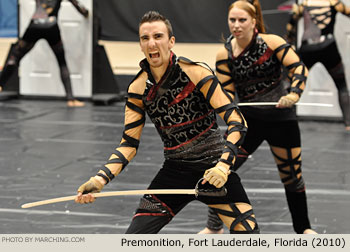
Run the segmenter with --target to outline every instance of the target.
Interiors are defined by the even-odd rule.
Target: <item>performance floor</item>
[[[72,202],[64,202],[27,209],[21,209],[21,205],[25,203],[76,194],[77,187],[94,175],[118,144],[123,130],[123,103],[116,103],[110,106],[94,106],[89,103],[83,108],[67,108],[64,101],[56,100],[52,101],[22,100],[0,101],[0,234],[19,233],[63,234],[124,233],[141,196],[122,196],[110,198],[99,198],[94,204],[80,205]],[[345,132],[343,124],[334,122],[318,122],[302,121],[300,125],[303,145],[303,173],[306,182],[310,220],[314,229],[320,233],[350,233],[350,133]],[[271,154],[267,145],[263,144],[238,172],[250,198],[262,233],[293,233],[290,216],[287,206],[283,188]],[[162,145],[156,131],[147,119],[137,156],[115,180],[105,187],[104,191],[145,189],[162,164]],[[192,202],[161,231],[161,233],[186,233],[195,234],[204,227],[206,218],[206,206],[199,202]]]

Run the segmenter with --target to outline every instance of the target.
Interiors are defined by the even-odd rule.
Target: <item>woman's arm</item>
[[[305,88],[307,76],[308,74],[308,70],[295,51],[291,47],[291,45],[287,43],[284,39],[276,35],[270,34],[265,34],[267,35],[262,35],[265,41],[268,45],[275,53],[277,58],[281,63],[289,71],[288,75],[291,80],[291,85],[290,92],[288,95],[287,99],[290,98],[291,100],[289,104],[289,102],[281,104],[277,107],[290,107],[298,101]]]

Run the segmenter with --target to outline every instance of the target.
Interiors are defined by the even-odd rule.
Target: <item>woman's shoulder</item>
[[[274,34],[262,34],[261,32],[260,36],[265,42],[268,46],[270,48],[273,50],[274,50],[283,45],[287,43],[281,36]]]
[[[224,44],[217,52],[216,57],[216,61],[223,60],[228,58],[228,51],[225,46]]]

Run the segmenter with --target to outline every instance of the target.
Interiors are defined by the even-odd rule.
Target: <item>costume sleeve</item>
[[[302,17],[303,11],[303,6],[301,5],[293,4],[292,13],[291,11],[289,22],[287,23],[286,30],[287,31],[286,36],[286,40],[291,44],[296,45],[297,32],[297,28],[298,20]]]
[[[350,6],[345,6],[345,5],[342,1],[338,0],[334,0],[336,1],[332,1],[334,2],[332,3],[336,10],[336,11],[341,13],[349,17],[350,17]]]
[[[290,44],[286,43],[281,37],[275,36],[278,40],[279,46],[275,49],[275,53],[280,62],[284,65],[289,72],[288,76],[291,82],[291,87],[290,92],[297,93],[300,97],[302,93],[305,88],[308,71],[305,65],[301,60],[294,50],[292,49]]]
[[[142,95],[135,93],[128,92],[128,97],[126,102],[125,109],[124,129],[122,138],[119,145],[111,155],[108,161],[104,166],[99,172],[100,173],[103,171],[108,177],[109,181],[119,174],[132,159],[136,154],[138,148],[141,135],[145,122],[145,117],[144,106],[142,100]]]
[[[229,60],[226,52],[226,57],[222,57],[224,56],[222,52],[219,52],[216,59],[216,75],[221,84],[226,91],[230,94],[233,99],[235,94],[235,89],[233,79],[228,64],[229,64]]]
[[[88,15],[88,10],[77,0],[69,0],[78,11],[80,13],[85,17],[89,16]]]
[[[227,132],[227,136],[223,153],[219,162],[223,165],[227,167],[232,166],[236,160],[238,149],[243,142],[247,129],[246,122],[238,107],[231,96],[227,93],[219,82],[216,76],[212,75],[208,75],[200,81],[198,82],[197,86],[218,115],[224,120],[228,127]]]

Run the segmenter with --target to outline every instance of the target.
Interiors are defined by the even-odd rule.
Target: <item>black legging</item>
[[[290,121],[264,121],[246,116],[245,117],[249,126],[244,142],[240,149],[238,157],[232,170],[238,170],[251,154],[255,152],[258,147],[266,140],[270,146],[272,152],[276,157],[276,153],[272,151],[274,147],[282,148],[288,150],[294,148],[298,148],[301,146],[300,133],[298,122],[294,120]],[[301,167],[296,172],[292,171],[288,176],[288,180],[293,181],[292,183],[288,184],[282,180],[284,184],[287,201],[292,218],[293,226],[296,233],[303,233],[304,230],[310,228],[310,223],[308,217],[307,203],[303,177],[297,178],[297,174],[301,174]],[[219,218],[210,209],[207,223],[207,227],[213,230],[217,230],[221,229],[223,225]],[[291,165],[301,165],[301,162],[299,162],[290,158],[286,158],[285,163]],[[280,173],[283,172],[283,168],[278,166]]]
[[[243,223],[247,220],[256,222],[252,212],[248,214],[247,212],[242,213],[235,209],[234,203],[245,203],[251,205],[248,198],[237,174],[233,172],[229,176],[228,181],[225,186],[227,190],[227,195],[223,197],[203,196],[198,196],[197,198],[193,195],[170,195],[166,194],[160,195],[146,195],[142,198],[131,223],[126,233],[158,233],[166,224],[170,222],[173,217],[190,202],[196,199],[208,205],[223,204],[232,206],[232,214],[236,214],[235,219]],[[202,178],[205,170],[212,167],[213,164],[190,163],[186,162],[166,160],[163,166],[151,183],[148,189],[193,189],[200,178]],[[258,228],[256,225],[254,230],[240,231],[229,230],[233,233],[258,233]],[[233,216],[228,214],[227,216]]]
[[[350,102],[348,90],[342,60],[340,55],[335,41],[334,41],[325,47],[321,46],[322,50],[310,50],[311,46],[301,46],[298,52],[302,60],[309,70],[315,63],[319,62],[323,64],[332,78],[337,88],[338,92],[338,98],[341,109],[343,115],[343,119],[346,126],[350,126]]]
[[[51,27],[45,28],[36,28],[32,21],[21,39],[17,42],[13,50],[11,51],[7,61],[3,70],[0,77],[0,86],[4,86],[18,66],[20,61],[34,46],[39,39],[46,39],[55,55],[59,65],[61,79],[65,89],[66,95],[67,100],[74,100],[72,90],[69,70],[66,62],[62,40],[60,35],[60,31],[58,25],[56,24]]]

